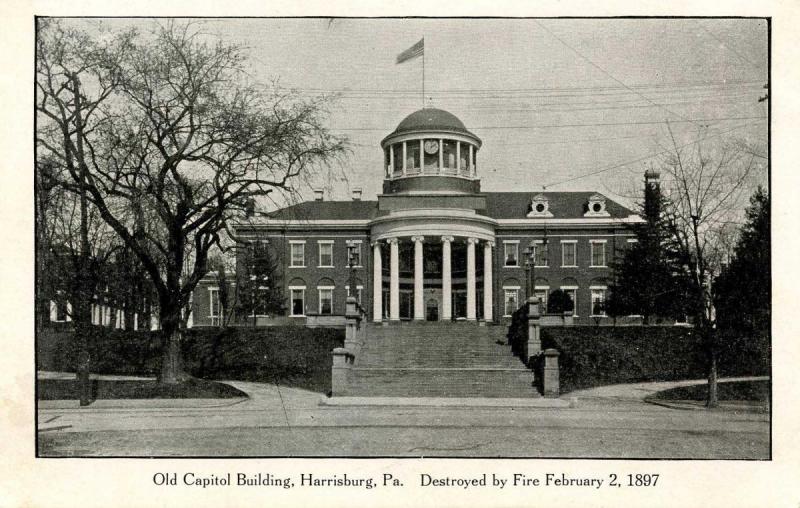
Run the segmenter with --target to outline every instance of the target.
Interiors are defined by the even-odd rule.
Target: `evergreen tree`
[[[750,205],[746,212],[746,221],[741,231],[729,265],[724,268],[716,281],[714,289],[718,328],[725,332],[733,331],[743,336],[763,335],[769,333],[771,316],[771,286],[770,197],[760,186],[750,199]]]
[[[255,326],[255,315],[281,315],[286,311],[285,299],[278,280],[278,268],[277,263],[266,244],[257,241],[248,244],[241,252],[239,259],[239,279],[237,283],[237,307],[243,316],[252,316]]]
[[[670,244],[664,229],[663,214],[664,205],[658,178],[658,173],[651,170],[645,173],[644,201],[640,210],[646,222],[635,229],[636,241],[617,259],[611,263],[615,274],[615,279],[611,285],[606,306],[607,313],[612,316],[641,315],[645,324],[649,323],[651,319],[660,317],[679,318],[685,316],[687,286],[679,258]]]

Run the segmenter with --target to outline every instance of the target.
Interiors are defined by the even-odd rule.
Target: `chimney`
[[[317,201],[323,201],[324,195],[324,190],[322,189],[313,189],[314,195],[314,200]]]
[[[358,187],[352,189],[352,197],[353,201],[359,201],[361,200],[362,192],[362,188]]]
[[[644,210],[645,218],[651,226],[655,226],[661,218],[662,208],[662,199],[659,180],[660,172],[650,169],[645,172],[644,201]]]
[[[252,218],[255,214],[255,201],[253,198],[249,198],[246,200],[245,207],[245,214],[246,218]]]

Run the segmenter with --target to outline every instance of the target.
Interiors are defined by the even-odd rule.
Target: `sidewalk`
[[[636,383],[626,384],[610,385],[575,391],[565,395],[564,398],[577,398],[580,406],[587,404],[601,404],[611,400],[626,403],[637,402],[650,404],[667,408],[688,410],[705,409],[704,403],[700,401],[683,401],[657,400],[647,398],[658,392],[680,387],[703,385],[707,384],[707,379]],[[746,411],[764,411],[763,405],[757,402],[749,401],[720,401],[717,410]],[[748,376],[742,377],[719,378],[718,383],[745,381],[768,381],[770,376]]]

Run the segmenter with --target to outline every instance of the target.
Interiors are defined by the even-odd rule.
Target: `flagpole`
[[[423,48],[422,59],[422,107],[424,110],[425,104],[425,52]],[[422,39],[423,41],[423,47],[424,45],[424,35]]]

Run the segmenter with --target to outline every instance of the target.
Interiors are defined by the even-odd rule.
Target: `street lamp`
[[[528,299],[532,296],[532,279],[533,265],[532,261],[533,251],[530,246],[524,249],[523,253],[526,272],[526,293]]]
[[[348,253],[348,266],[350,270],[349,279],[349,286],[350,290],[348,296],[352,296],[355,297],[357,291],[356,286],[356,267],[361,261],[356,259],[356,251],[357,243],[351,240],[346,241]]]

